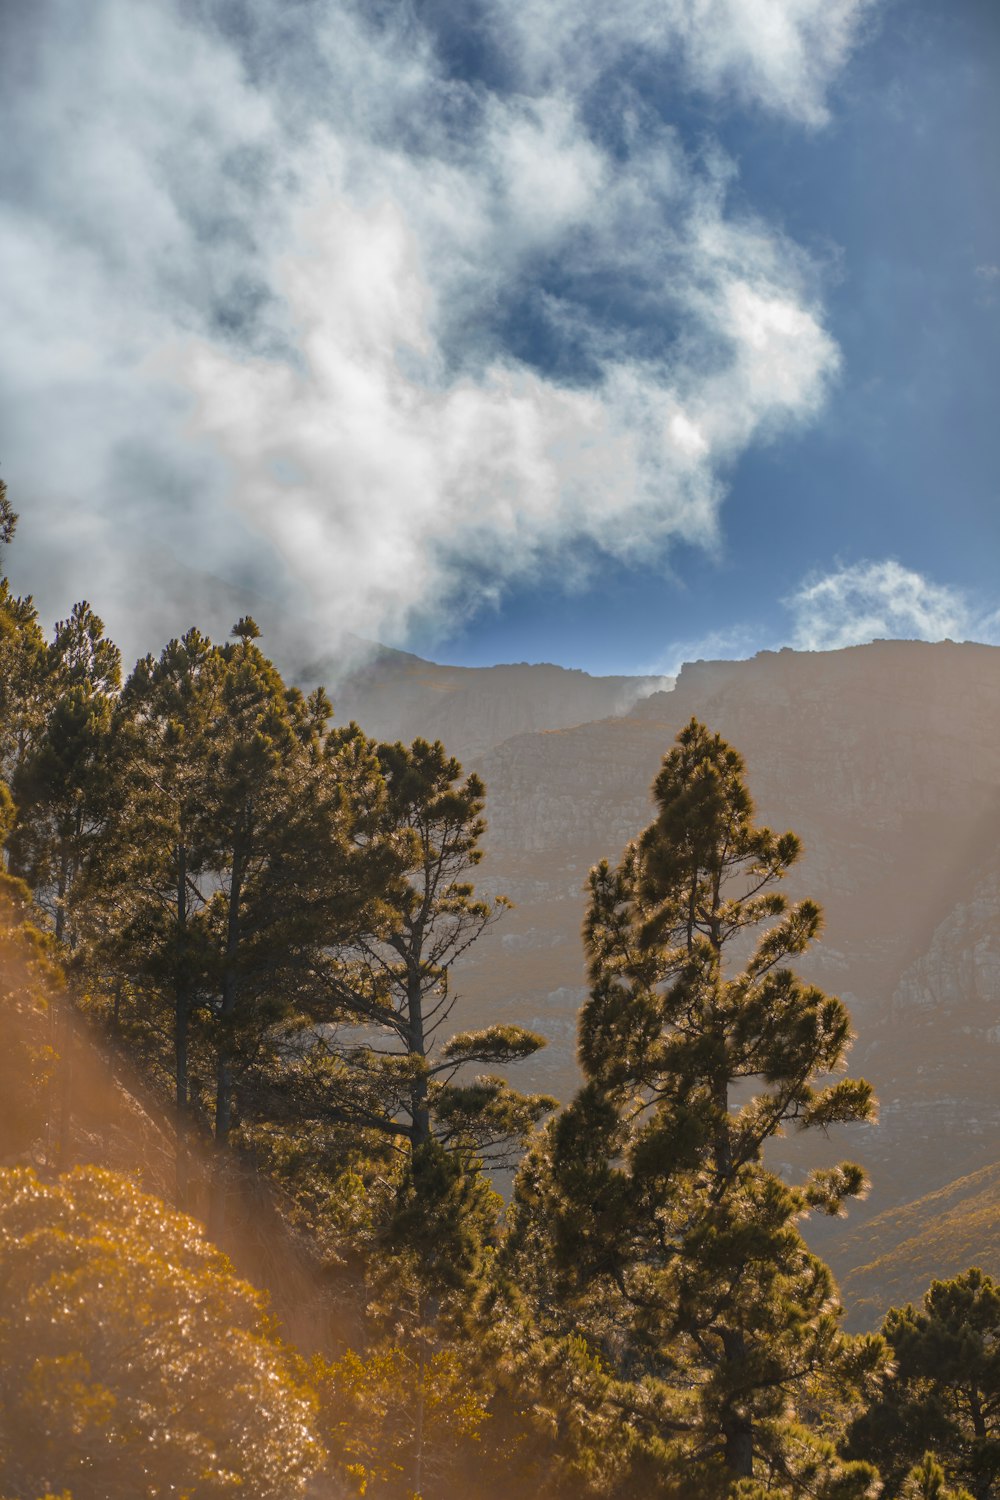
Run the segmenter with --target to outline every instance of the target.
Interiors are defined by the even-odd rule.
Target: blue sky
[[[612,10],[594,0],[433,0],[380,6],[339,0],[40,1],[0,4],[0,327],[0,464],[23,519],[11,571],[53,617],[86,593],[130,652],[152,648],[196,618],[218,632],[244,589],[274,642],[298,633],[331,647],[349,630],[451,661],[553,660],[595,671],[672,671],[684,656],[745,655],[772,645],[834,646],[879,635],[1000,639],[1000,424],[996,421],[1000,344],[1000,7],[988,0],[625,0]]]

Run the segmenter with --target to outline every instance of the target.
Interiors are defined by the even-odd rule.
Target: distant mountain
[[[669,677],[596,676],[550,664],[511,664],[482,668],[443,666],[391,648],[374,647],[369,659],[338,680],[337,663],[313,665],[306,675],[332,683],[336,722],[355,720],[370,734],[382,740],[441,739],[450,751],[464,760],[479,756],[496,744],[520,733],[565,727],[626,712],[646,693],[673,686]],[[354,654],[363,654],[357,642]]]
[[[701,662],[684,667],[673,691],[649,691],[649,681],[592,678],[553,667],[445,668],[393,653],[342,685],[338,718],[353,717],[379,736],[436,735],[483,773],[488,789],[488,854],[480,882],[510,895],[518,908],[474,948],[455,977],[468,1025],[499,1017],[535,1026],[549,1038],[550,1047],[518,1071],[519,1080],[568,1096],[575,1086],[575,1016],[585,993],[580,931],[586,870],[600,856],[614,857],[650,817],[649,784],[678,729],[694,714],[722,733],[743,752],[761,818],[801,835],[807,854],[789,882],[790,895],[814,895],[826,909],[826,931],[804,971],[849,1002],[858,1034],[852,1069],[873,1079],[882,1102],[881,1123],[823,1139],[781,1142],[778,1157],[792,1172],[821,1154],[861,1159],[875,1180],[870,1202],[854,1208],[846,1232],[835,1222],[810,1229],[815,1245],[845,1272],[869,1260],[857,1240],[859,1223],[1000,1161],[1000,794],[1000,648],[972,645],[882,642],[830,653],[766,652],[747,662]]]

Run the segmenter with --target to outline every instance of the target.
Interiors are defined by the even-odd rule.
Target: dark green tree
[[[29,883],[41,908],[50,914],[58,941],[75,941],[72,918],[77,881],[106,820],[112,794],[107,767],[114,698],[120,686],[120,652],[104,634],[103,623],[85,601],[76,605],[68,619],[57,623],[45,660],[45,692],[48,710],[30,745],[23,745],[11,785],[19,815],[9,844],[12,868]]]
[[[181,1131],[187,1114],[208,1110],[219,1145],[227,1144],[237,1118],[237,1091],[259,1103],[259,1075],[289,1027],[294,1028],[319,950],[343,935],[346,914],[364,904],[366,888],[360,856],[349,842],[350,800],[323,745],[330,705],[320,690],[307,699],[286,685],[256,645],[253,621],[241,620],[232,643],[217,647],[195,630],[137,664],[121,696],[115,724],[115,808],[91,865],[88,884],[95,966],[129,993],[131,1034],[141,1036],[148,1055],[172,1079]],[[193,1089],[191,1046],[199,1053],[199,1089]]]
[[[10,782],[44,723],[48,678],[48,655],[44,636],[32,598],[15,596],[5,575],[0,577],[0,776]],[[0,479],[0,548],[9,545],[13,540],[18,518],[9,501],[5,483]]]
[[[158,660],[149,655],[138,662],[125,685],[115,711],[108,773],[114,788],[111,810],[87,866],[83,904],[91,973],[97,990],[114,997],[111,1018],[117,1031],[125,1030],[158,1081],[173,1088],[177,1120],[178,1204],[185,1206],[186,1160],[185,1140],[191,1106],[191,1030],[212,1003],[212,947],[205,914],[217,883],[209,861],[206,794],[208,747],[220,713],[224,667],[219,651],[194,628],[165,647]]]
[[[850,1041],[849,1019],[842,1003],[797,978],[788,965],[820,931],[820,909],[810,900],[790,905],[776,886],[801,853],[798,838],[756,825],[740,754],[694,720],[680,734],[654,784],[657,816],[613,868],[604,862],[592,871],[585,929],[592,992],[581,1013],[579,1054],[586,1085],[531,1152],[518,1180],[506,1261],[544,1329],[579,1328],[619,1381],[616,1400],[629,1406],[637,1438],[705,1496],[738,1480],[765,1477],[773,1492],[824,1492],[833,1471],[803,1451],[803,1421],[815,1410],[832,1410],[882,1358],[880,1341],[845,1337],[831,1273],[805,1246],[796,1222],[813,1208],[832,1214],[865,1187],[861,1169],[851,1163],[813,1172],[801,1186],[788,1185],[764,1165],[764,1147],[788,1127],[798,1131],[871,1118],[872,1090],[863,1081],[826,1081],[841,1066]],[[840,1493],[865,1493],[873,1474],[866,1465],[839,1475]]]
[[[521,1094],[495,1073],[461,1081],[469,1065],[504,1066],[533,1054],[544,1041],[522,1027],[504,1024],[446,1035],[457,1000],[451,973],[462,956],[509,904],[505,898],[482,899],[467,876],[481,863],[485,788],[476,775],[463,778],[460,764],[440,745],[417,739],[410,748],[398,743],[376,748],[384,785],[366,826],[373,846],[395,851],[399,866],[383,888],[375,925],[326,958],[317,970],[318,1016],[331,1022],[308,1060],[321,1106],[330,1116],[390,1135],[416,1152],[432,1138],[494,1160],[508,1159],[537,1120],[555,1105],[551,1098]]]
[[[899,1488],[907,1471],[929,1447],[944,1467],[948,1482],[964,1484],[977,1500],[993,1500],[1000,1492],[1000,1286],[976,1267],[949,1281],[933,1281],[920,1307],[891,1308],[881,1328],[893,1358],[877,1396],[850,1430],[846,1450],[852,1455],[877,1457],[891,1497],[905,1492]]]
[[[206,831],[206,855],[217,886],[206,915],[215,941],[216,1140],[225,1144],[233,1127],[236,1078],[260,1061],[260,1048],[284,1022],[295,1024],[311,987],[320,949],[344,939],[351,926],[346,914],[363,909],[367,893],[348,839],[350,813],[330,758],[323,755],[323,737],[332,707],[321,689],[308,698],[288,686],[254,643],[258,631],[252,620],[242,619],[233,632],[237,639],[220,649],[224,667],[219,717],[210,738],[204,801],[211,821]]]

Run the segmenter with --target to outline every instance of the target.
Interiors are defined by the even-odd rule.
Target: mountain
[[[304,675],[311,680],[332,682],[337,722],[356,720],[367,732],[381,740],[441,739],[453,754],[470,761],[510,737],[527,732],[566,727],[625,712],[644,695],[672,685],[672,679],[660,677],[592,676],[585,672],[549,664],[505,664],[481,669],[441,665],[386,647],[371,647],[369,657],[339,680],[336,663],[313,664]],[[358,642],[354,654],[363,655],[363,643]]]
[[[745,662],[698,662],[684,667],[672,691],[653,691],[635,679],[596,679],[550,667],[441,668],[396,654],[375,662],[339,696],[338,707],[381,736],[437,735],[485,776],[490,826],[480,884],[511,895],[517,908],[477,945],[456,977],[465,1025],[503,1018],[534,1026],[548,1037],[550,1047],[518,1072],[519,1082],[568,1096],[575,1087],[575,1015],[585,993],[580,930],[586,870],[601,856],[617,858],[625,842],[650,820],[650,783],[677,730],[694,714],[742,751],[761,819],[800,834],[807,852],[788,883],[790,896],[812,895],[826,908],[826,929],[802,971],[849,1003],[858,1035],[851,1068],[873,1080],[883,1105],[879,1125],[839,1132],[825,1158],[853,1157],[863,1161],[874,1179],[871,1199],[853,1210],[848,1230],[835,1221],[809,1231],[815,1244],[843,1273],[872,1260],[857,1238],[863,1223],[1000,1160],[1000,1098],[994,1082],[1000,1054],[1000,647],[893,641],[825,653],[765,652]],[[780,1161],[791,1172],[817,1160],[817,1142],[781,1142]]]

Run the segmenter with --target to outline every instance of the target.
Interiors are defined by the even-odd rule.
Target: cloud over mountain
[[[793,646],[807,650],[829,650],[889,638],[996,642],[1000,633],[1000,616],[979,607],[963,590],[935,582],[892,559],[841,567],[828,574],[807,578],[786,602],[794,618]]]

